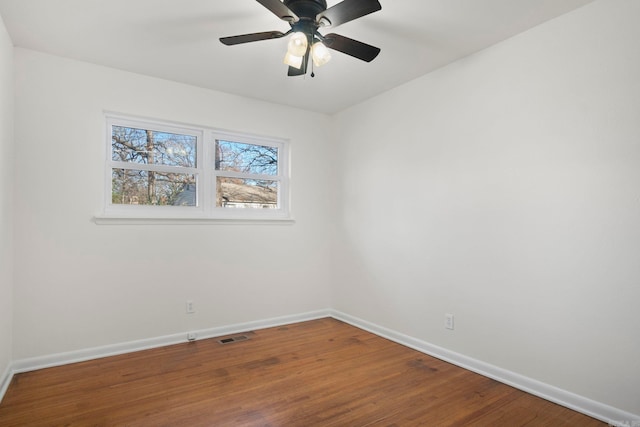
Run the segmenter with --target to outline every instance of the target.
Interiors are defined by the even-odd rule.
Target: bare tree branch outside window
[[[219,171],[233,172],[252,175],[256,177],[232,177],[218,176],[216,188],[216,206],[221,207],[228,207],[245,208],[249,207],[272,208],[277,208],[279,187],[277,180],[265,178],[278,176],[278,147],[217,140],[216,145],[215,169]]]
[[[196,178],[194,174],[180,173],[180,168],[196,168],[196,162],[197,138],[194,136],[120,126],[112,126],[112,160],[131,164],[132,168],[112,168],[112,204],[168,205],[175,205],[180,195],[191,186],[195,186]],[[158,171],[152,168],[140,169],[135,168],[135,164],[144,165],[157,165],[175,167],[175,172],[169,172],[164,168]],[[190,205],[195,205],[195,197],[193,201],[189,200]]]

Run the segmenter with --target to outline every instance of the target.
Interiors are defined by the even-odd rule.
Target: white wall
[[[342,154],[341,237],[333,299],[334,308],[373,323],[639,415],[640,351],[638,304],[640,300],[640,30],[640,2],[633,0],[601,0],[352,108],[335,117]],[[443,327],[445,313],[455,314],[455,331]]]
[[[637,390],[640,379],[637,303],[640,299],[640,120],[640,52],[637,48],[640,3],[630,0],[602,0],[336,115],[334,118],[18,49],[15,53],[15,148],[12,142],[12,47],[4,29],[0,27],[0,238],[0,375],[12,356],[15,360],[333,307],[334,309],[633,413],[640,413]],[[292,139],[294,226],[249,225],[99,226],[90,221],[102,202],[104,146],[103,109]],[[443,330],[445,312],[456,314],[456,331]],[[185,299],[194,299],[198,314],[184,314]],[[336,159],[342,158],[340,182],[333,175]],[[12,214],[15,227],[15,257],[12,253]],[[332,241],[334,222],[341,238]]]
[[[327,149],[329,117],[78,62],[16,48],[15,64],[16,84],[15,131],[16,146],[15,283],[14,360],[22,359],[178,333],[325,309],[329,306],[330,237],[328,218],[332,216],[334,183],[328,164],[332,151]],[[104,185],[105,124],[103,110],[291,139],[293,225],[95,225],[91,217],[100,211]],[[185,315],[185,300],[194,300],[197,314]]]
[[[13,168],[12,154],[13,148],[13,99],[14,95],[13,78],[13,46],[0,16],[0,390],[2,386],[3,375],[7,369],[11,360],[12,348],[13,264],[12,225],[12,198]]]

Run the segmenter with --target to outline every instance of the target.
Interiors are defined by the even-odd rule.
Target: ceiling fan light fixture
[[[284,59],[284,63],[289,65],[288,76],[305,76],[310,61],[312,70],[311,76],[314,77],[313,66],[319,67],[330,61],[331,55],[327,48],[337,51],[366,62],[371,62],[380,53],[380,49],[374,46],[336,34],[322,34],[317,30],[341,25],[381,10],[380,0],[331,0],[334,4],[328,7],[327,0],[256,0],[263,6],[280,19],[288,23],[291,28],[288,32],[276,31],[266,31],[219,38],[220,42],[228,46],[260,41],[290,37],[287,43],[287,52]]]
[[[328,48],[320,41],[318,41],[312,45],[311,51],[313,62],[316,67],[319,67],[325,64],[331,60],[331,55]]]
[[[308,46],[308,42],[306,34],[302,32],[296,32],[292,34],[288,43],[288,54],[293,56],[302,57],[306,54]]]
[[[304,56],[299,56],[293,55],[289,52],[287,52],[284,59],[284,64],[288,65],[297,69],[301,69],[303,60]]]

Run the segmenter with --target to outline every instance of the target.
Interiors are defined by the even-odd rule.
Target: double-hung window
[[[188,126],[109,115],[107,119],[107,142],[106,190],[104,217],[146,219],[285,219],[289,218],[288,167],[288,143],[284,140],[219,131],[204,127]]]

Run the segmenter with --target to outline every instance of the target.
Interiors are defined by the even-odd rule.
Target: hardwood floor
[[[16,375],[0,405],[0,426],[384,426],[603,426],[607,424],[389,341],[331,318],[322,319],[247,333],[249,340],[223,345],[212,339],[204,340]]]

